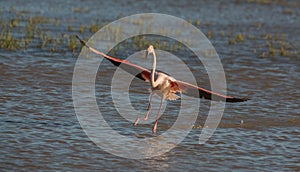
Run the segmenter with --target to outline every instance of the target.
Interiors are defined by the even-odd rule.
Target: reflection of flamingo
[[[153,55],[153,66],[151,71],[147,69],[137,65],[133,64],[126,60],[122,60],[115,58],[109,56],[89,46],[77,36],[76,36],[84,46],[86,46],[90,50],[95,53],[102,56],[107,59],[112,63],[117,66],[119,66],[126,71],[134,75],[138,78],[151,83],[152,91],[150,97],[146,115],[145,114],[144,120],[147,120],[150,110],[152,97],[153,93],[157,93],[161,97],[161,101],[160,106],[152,132],[156,133],[157,124],[159,115],[162,105],[162,104],[165,99],[170,100],[175,100],[180,97],[174,93],[178,93],[176,92],[182,93],[186,95],[194,97],[199,95],[199,98],[203,98],[211,100],[219,101],[234,102],[242,102],[248,100],[244,98],[235,98],[230,96],[226,96],[221,94],[215,93],[200,87],[181,81],[177,80],[170,76],[162,72],[156,71],[156,55],[153,47],[151,44],[147,50],[147,56],[151,54]],[[137,118],[134,123],[135,127],[142,118]]]

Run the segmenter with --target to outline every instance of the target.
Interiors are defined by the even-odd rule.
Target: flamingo
[[[119,66],[126,71],[134,75],[138,78],[146,82],[150,82],[152,92],[150,93],[148,106],[147,111],[144,118],[137,118],[133,125],[136,126],[140,120],[147,120],[148,118],[151,106],[152,97],[154,93],[158,94],[161,98],[160,106],[158,112],[154,125],[152,128],[152,133],[155,134],[157,129],[158,121],[159,116],[162,105],[165,100],[176,100],[181,97],[175,93],[179,93],[194,97],[198,95],[199,98],[203,98],[205,99],[212,100],[212,95],[215,96],[213,100],[217,101],[236,102],[243,102],[249,100],[246,98],[239,98],[228,96],[213,92],[203,88],[178,80],[167,74],[163,72],[156,71],[156,56],[153,45],[148,46],[146,57],[152,54],[153,58],[153,63],[152,70],[150,70],[132,63],[126,60],[123,60],[109,56],[104,53],[93,48],[89,46],[82,40],[76,34],[76,37],[81,43],[84,46],[94,53],[102,56],[108,60],[116,66]]]

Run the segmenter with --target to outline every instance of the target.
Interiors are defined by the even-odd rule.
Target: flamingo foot
[[[157,124],[158,124],[158,120],[157,119],[152,129],[152,133],[155,134],[156,134]]]
[[[140,120],[140,118],[137,118],[133,125],[134,126],[136,126]]]

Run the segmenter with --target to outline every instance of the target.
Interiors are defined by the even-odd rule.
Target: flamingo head
[[[152,53],[153,55],[154,53],[154,47],[151,45],[150,45],[147,50],[147,56]]]

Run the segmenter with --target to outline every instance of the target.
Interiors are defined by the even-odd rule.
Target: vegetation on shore
[[[82,46],[74,35],[77,34],[86,39],[96,32],[109,22],[107,21],[102,21],[101,24],[93,23],[88,25],[83,23],[73,22],[66,22],[59,19],[42,16],[38,14],[32,14],[27,11],[17,11],[12,9],[11,12],[13,17],[9,19],[0,19],[1,32],[0,35],[0,45],[1,49],[5,49],[11,51],[34,49],[41,49],[45,51],[56,52],[74,51]],[[189,19],[187,21],[202,30],[204,30],[204,34],[213,42],[216,40],[226,40],[229,48],[235,46],[247,46],[256,56],[261,58],[278,56],[285,57],[299,57],[298,53],[297,45],[295,45],[286,38],[286,34],[280,33],[272,33],[256,34],[244,32],[238,32],[236,33],[231,29],[216,31],[212,29],[214,23],[208,21],[204,22],[198,19],[196,20]],[[149,44],[153,44],[155,48],[171,52],[175,51],[186,50],[187,48],[183,43],[157,36],[152,37],[141,35],[124,41],[113,49],[127,48],[130,47],[136,49],[145,49]],[[117,35],[126,28],[120,26],[112,31],[113,34],[110,39],[118,39]],[[258,30],[263,28],[264,23],[254,23],[252,27]],[[73,9],[74,13],[80,12],[80,9]],[[253,0],[248,3],[260,3],[260,1],[253,1]],[[136,24],[142,24],[144,21],[136,21]],[[262,4],[267,4],[268,1],[263,1]],[[176,30],[175,32],[181,33],[181,30]]]

